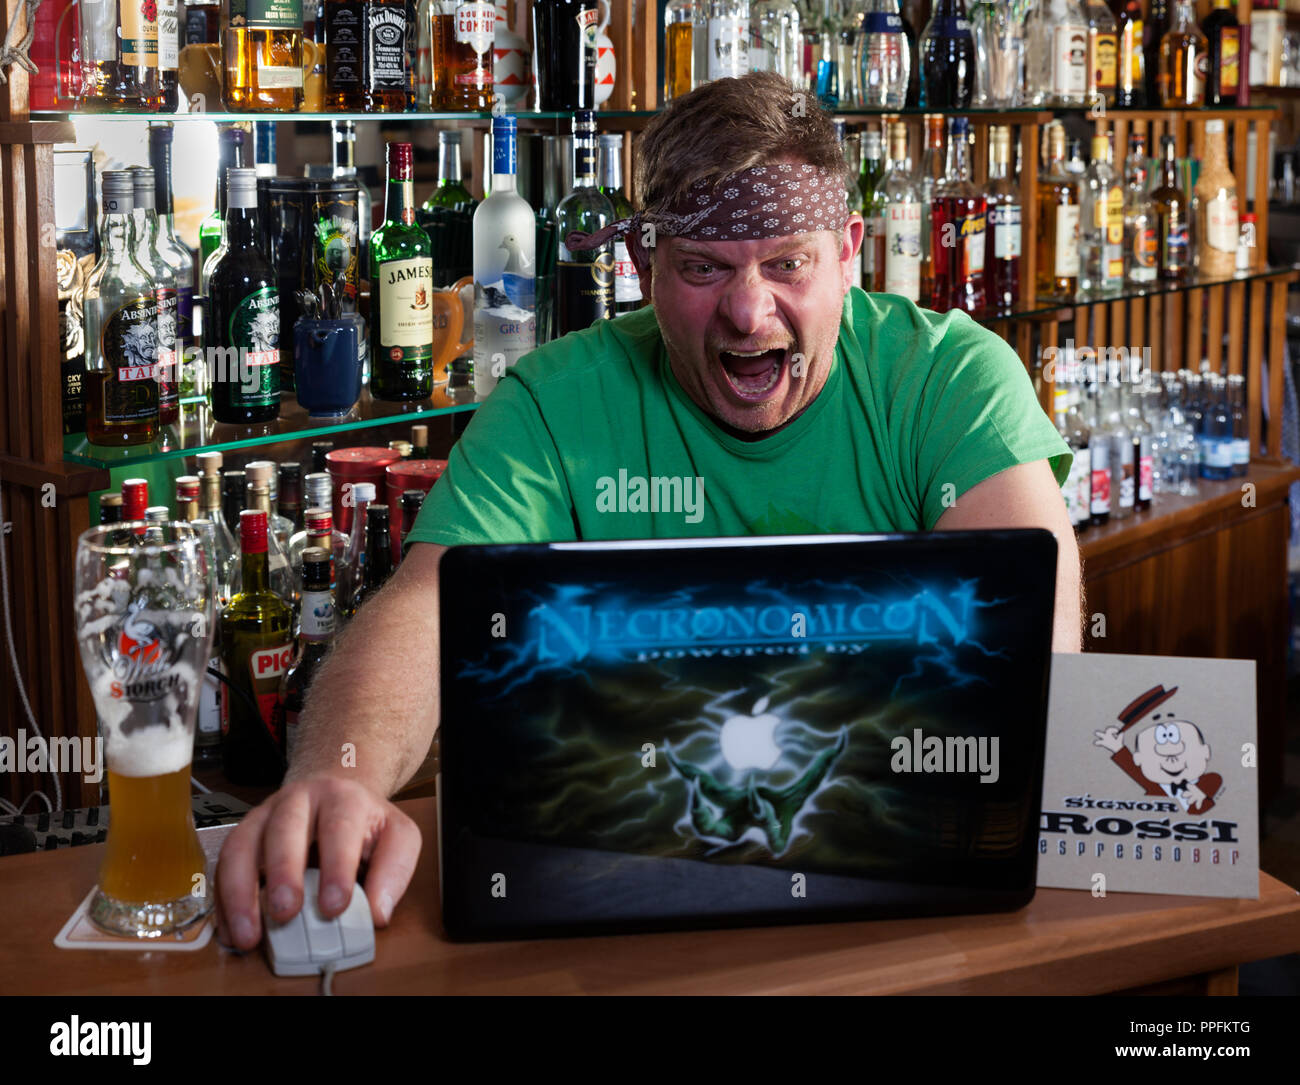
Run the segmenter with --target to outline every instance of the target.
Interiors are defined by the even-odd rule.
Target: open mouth
[[[719,351],[719,358],[728,380],[736,394],[744,399],[754,401],[762,400],[770,394],[779,382],[789,354],[788,349],[774,348],[769,350],[745,352],[739,351]]]

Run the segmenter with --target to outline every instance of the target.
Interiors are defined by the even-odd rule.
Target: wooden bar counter
[[[420,798],[400,803],[421,828],[425,842],[413,881],[387,929],[377,932],[376,962],[333,977],[334,994],[1093,994],[1132,989],[1235,994],[1237,964],[1300,950],[1300,894],[1268,875],[1261,875],[1259,901],[1121,894],[1098,899],[1083,891],[1040,890],[1027,909],[1005,914],[520,942],[462,944],[447,942],[439,923],[434,799]],[[273,977],[261,951],[240,957],[212,942],[195,952],[60,950],[52,940],[94,883],[104,845],[0,858],[0,975],[9,994],[316,994],[320,979]],[[227,828],[203,830],[204,849],[214,855]]]

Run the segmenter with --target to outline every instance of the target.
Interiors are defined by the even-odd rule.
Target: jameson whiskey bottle
[[[596,186],[596,146],[594,112],[585,109],[574,114],[573,123],[574,187],[558,206],[556,213],[559,243],[557,265],[557,335],[589,327],[597,321],[610,318],[613,305],[613,277],[615,259],[612,240],[595,249],[570,253],[564,242],[572,231],[594,232],[614,222],[614,209],[608,198]]]
[[[1073,301],[1078,284],[1079,254],[1080,200],[1077,180],[1065,170],[1065,130],[1058,122],[1049,126],[1047,167],[1040,177],[1037,194],[1039,227],[1036,278],[1036,290],[1041,299],[1054,301]]]
[[[388,400],[419,400],[432,395],[432,245],[428,235],[415,221],[412,143],[394,142],[388,144],[388,178],[384,222],[370,239],[370,276],[372,295],[370,330],[370,387],[373,397]]]
[[[223,766],[227,779],[242,786],[278,785],[284,772],[284,739],[280,683],[293,655],[291,606],[270,589],[267,556],[267,516],[262,510],[245,510],[240,517],[241,555],[241,589],[221,612],[219,631],[224,669],[232,686],[222,698]]]
[[[302,0],[228,0],[228,16],[223,35],[223,59],[225,70],[225,103],[230,111],[296,112],[301,108],[303,97]]]
[[[227,184],[226,248],[218,257],[209,279],[205,342],[208,354],[212,415],[219,422],[245,424],[269,421],[279,416],[280,299],[276,276],[257,244],[257,181],[254,169],[230,169]]]
[[[439,131],[439,178],[437,186],[422,205],[422,210],[432,211],[436,208],[446,208],[452,210],[471,210],[477,205],[463,183],[461,161],[462,134],[459,129]]]
[[[311,546],[303,551],[301,566],[303,589],[298,649],[284,677],[281,692],[284,714],[287,758],[292,762],[298,738],[298,723],[307,692],[332,642],[336,627],[334,602],[331,581],[332,556],[329,550]]]
[[[599,138],[601,157],[601,176],[600,191],[611,201],[616,221],[628,218],[633,214],[633,209],[623,190],[622,173],[623,134],[601,134]],[[642,301],[639,276],[629,254],[626,242],[621,236],[614,239],[614,312],[615,316],[638,309]]]
[[[137,264],[144,269],[153,283],[157,307],[159,422],[164,425],[175,421],[179,414],[178,369],[184,346],[178,335],[178,295],[174,273],[157,252],[158,220],[154,205],[155,190],[153,169],[134,166],[130,171],[133,180],[132,242]]]
[[[106,171],[103,175],[103,222],[101,240],[102,258],[89,275],[85,289],[86,342],[86,433],[91,444],[114,446],[148,444],[158,433],[157,328],[157,301],[152,280],[136,261],[130,241],[133,181],[129,171]]]

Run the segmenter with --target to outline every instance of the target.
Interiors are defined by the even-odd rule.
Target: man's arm
[[[1058,541],[1058,552],[1053,652],[1076,652],[1081,650],[1081,570],[1077,541],[1058,485],[1046,459],[1010,467],[984,480],[962,494],[938,519],[934,530],[968,530],[1039,527],[1052,531]]]
[[[320,908],[327,915],[337,915],[347,907],[361,860],[370,860],[365,889],[375,923],[383,927],[410,882],[422,842],[418,826],[386,799],[414,774],[428,752],[437,724],[439,651],[438,608],[438,566],[445,547],[423,544],[414,546],[383,590],[367,603],[342,634],[311,687],[299,726],[302,735],[282,788],[247,815],[225,840],[218,865],[219,929],[223,941],[248,950],[262,937],[258,895],[259,872],[264,870],[273,916],[280,922],[296,914],[302,905],[303,879],[310,843],[317,842],[321,873]],[[344,747],[351,751],[350,767],[345,767]]]

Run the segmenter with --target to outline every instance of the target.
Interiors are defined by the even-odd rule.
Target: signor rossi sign
[[[1087,653],[1053,655],[1037,884],[1046,887],[1250,898],[1258,897],[1258,832],[1254,661]]]

